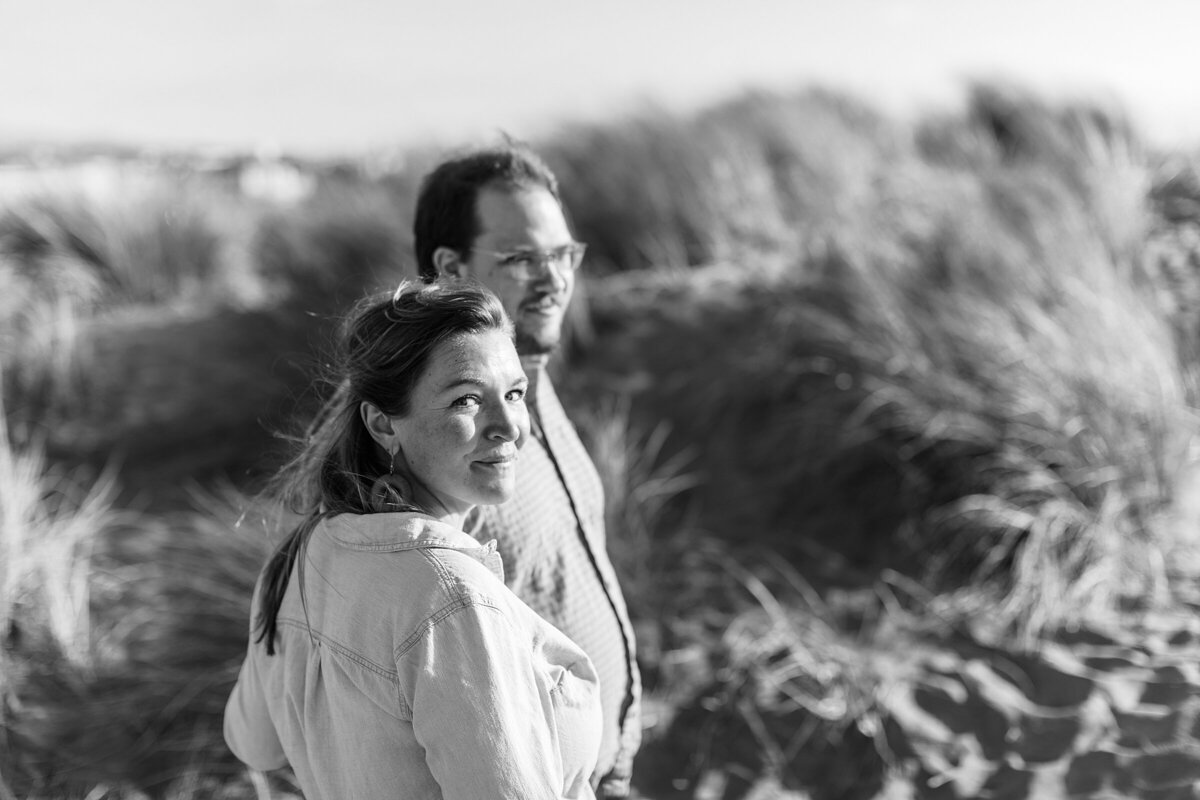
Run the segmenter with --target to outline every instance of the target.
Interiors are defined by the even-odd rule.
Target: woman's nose
[[[523,438],[528,431],[529,425],[527,408],[522,400],[514,402],[503,402],[494,417],[489,434],[490,438],[505,441],[516,441]]]

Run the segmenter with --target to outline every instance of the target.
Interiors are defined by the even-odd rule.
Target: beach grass
[[[558,172],[579,237],[591,246],[572,318],[572,342],[555,366],[564,398],[605,482],[610,550],[639,633],[639,656],[655,708],[638,782],[650,797],[746,790],[763,776],[816,797],[851,796],[886,781],[872,744],[877,673],[896,628],[959,630],[1004,646],[1033,647],[1042,633],[1071,624],[1110,625],[1166,605],[1197,576],[1196,368],[1200,182],[1191,159],[1149,151],[1120,110],[1048,103],[1009,87],[974,87],[960,110],[902,125],[847,95],[750,93],[688,116],[652,111],[612,123],[571,126],[538,146]],[[412,274],[407,227],[416,175],[404,170],[331,182],[295,206],[268,207],[171,182],[104,208],[77,197],[44,198],[0,212],[0,276],[14,289],[0,304],[6,425],[0,445],[2,516],[0,797],[267,797],[298,793],[289,775],[251,776],[223,748],[219,716],[245,646],[251,588],[279,522],[239,471],[221,479],[212,458],[267,456],[247,430],[265,425],[263,409],[304,390],[264,379],[287,357],[316,372],[329,323],[350,300]],[[145,461],[79,469],[46,454],[45,441],[103,441],[154,443],[126,451]],[[200,440],[226,437],[227,450],[202,449]]]

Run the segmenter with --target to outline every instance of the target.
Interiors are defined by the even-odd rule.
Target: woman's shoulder
[[[390,595],[409,604],[433,604],[492,597],[498,589],[503,589],[503,570],[494,543],[481,545],[462,531],[421,514],[391,513],[363,515],[342,514],[324,521],[316,532],[329,568],[345,581],[359,581],[370,595]]]
[[[475,606],[489,615],[492,609],[504,610],[502,592],[506,589],[480,558],[489,550],[470,541],[464,542],[435,535],[414,538],[396,530],[398,520],[330,519],[315,528],[302,564],[304,593],[289,591],[280,619],[307,636],[314,633],[340,651],[351,652],[378,664],[388,663],[400,645]],[[425,530],[432,534],[445,532]]]
[[[500,556],[492,545],[461,548],[445,546],[428,546],[418,551],[447,599],[466,603],[477,602],[488,605],[506,605],[511,592],[503,583],[503,570]]]

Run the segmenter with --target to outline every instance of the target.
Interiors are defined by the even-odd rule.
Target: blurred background
[[[530,142],[556,170],[579,238],[590,244],[555,379],[607,486],[610,546],[638,632],[647,710],[634,790],[643,798],[1199,797],[1200,773],[1200,496],[1196,460],[1200,309],[1200,109],[1190,77],[1200,73],[1200,8],[1184,2],[717,1],[417,5],[313,0],[0,2],[0,695],[0,798],[298,797],[291,774],[248,774],[223,747],[220,714],[244,652],[251,586],[277,531],[277,511],[257,493],[322,395],[317,378],[335,319],[355,299],[414,274],[409,227],[418,179],[447,152],[509,135]]]

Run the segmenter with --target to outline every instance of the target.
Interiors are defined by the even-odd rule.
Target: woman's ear
[[[370,436],[382,447],[390,453],[394,451],[394,441],[396,433],[392,419],[369,401],[362,401],[359,408],[360,416]]]
[[[466,278],[466,268],[459,254],[451,248],[443,246],[435,249],[432,260],[439,277]]]

